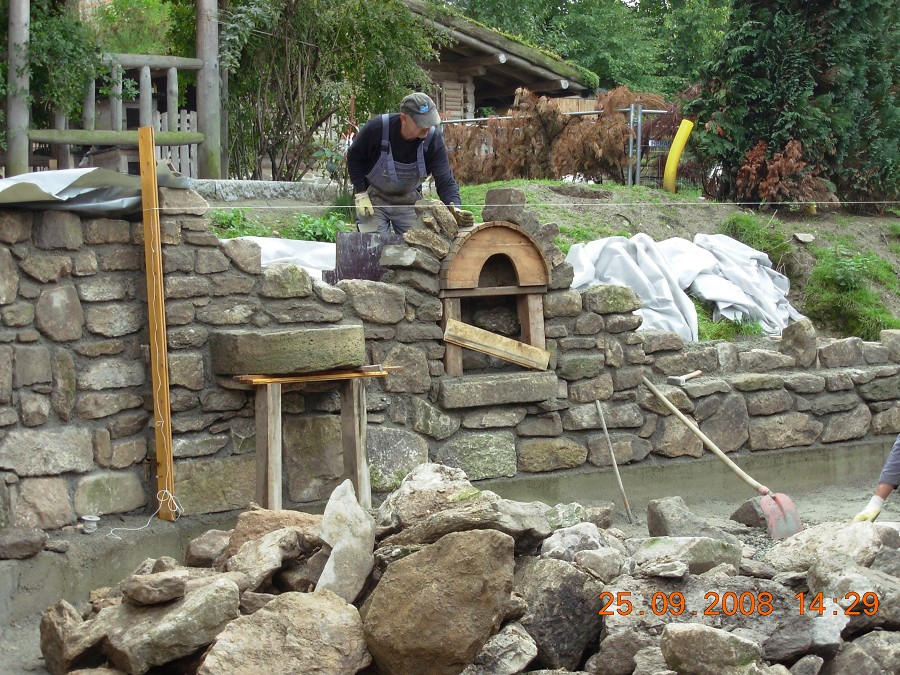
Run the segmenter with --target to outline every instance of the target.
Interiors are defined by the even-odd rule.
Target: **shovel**
[[[760,506],[766,518],[768,532],[773,539],[783,539],[801,531],[803,526],[791,499],[787,495],[780,493],[772,493],[769,488],[756,481],[739,467],[672,403],[644,376],[642,381],[652,393],[697,436],[703,441],[704,445],[720,458],[733,472],[762,495]]]

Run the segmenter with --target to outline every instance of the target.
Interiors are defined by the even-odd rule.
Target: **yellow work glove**
[[[374,208],[367,192],[355,193],[355,200],[356,212],[359,217],[374,216]]]
[[[885,500],[877,496],[873,496],[868,505],[853,518],[853,522],[872,522],[877,518],[880,513]]]
[[[458,227],[464,228],[472,226],[474,223],[474,216],[473,212],[467,210],[463,210],[451,203],[450,208],[451,212],[456,220]]]

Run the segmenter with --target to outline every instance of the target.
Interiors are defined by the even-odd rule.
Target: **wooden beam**
[[[484,353],[529,368],[537,370],[546,370],[550,356],[549,352],[485,330],[449,318],[446,323],[444,338],[446,342]]]
[[[203,59],[172,56],[113,53],[109,53],[102,56],[102,61],[108,65],[118,64],[127,69],[136,69],[147,66],[154,70],[165,70],[171,68],[175,68],[183,70],[200,70],[204,64]]]
[[[197,0],[195,4],[196,10],[196,55],[204,64],[197,73],[196,84],[198,127],[205,137],[198,145],[198,177],[202,179],[223,179],[221,136],[222,114],[219,64],[218,13],[218,0]]]
[[[460,346],[450,343],[445,345],[444,365],[445,373],[449,376],[457,377],[463,374],[462,350]],[[461,317],[461,300],[458,298],[448,298],[442,300],[443,305],[442,328],[446,331],[447,325],[450,321],[458,321]]]
[[[361,380],[355,379],[341,383],[340,394],[342,440],[345,479],[349,478],[353,484],[360,506],[367,509],[372,507],[371,486],[366,449],[366,438],[367,416],[364,384]]]
[[[453,62],[454,67],[461,68],[499,64],[505,64],[508,59],[507,55],[502,52],[488,54],[463,58]]]
[[[31,141],[40,143],[82,145],[112,145],[128,147],[139,147],[138,131],[86,130],[42,130],[32,129],[27,131],[27,137]],[[192,132],[170,132],[155,133],[154,143],[158,146],[170,146],[196,144],[203,143],[205,138],[204,133]]]
[[[143,127],[138,130],[139,140],[139,161],[142,193],[146,279],[149,320],[148,324],[155,435],[158,513],[161,519],[172,521],[177,517],[174,498],[174,463],[172,445],[167,345],[162,257],[153,127]]]
[[[537,82],[525,83],[518,85],[480,91],[477,97],[479,101],[488,98],[509,96],[515,94],[518,88],[523,87],[534,93],[538,93],[547,91],[568,90],[570,85],[569,81],[565,80],[542,80]]]
[[[528,294],[546,293],[547,287],[543,285],[535,286],[510,286],[445,289],[439,291],[439,298],[467,297],[489,297]]]
[[[484,66],[473,66],[471,67],[462,68],[457,71],[460,76],[467,77],[480,77],[485,75],[487,71]]]
[[[327,381],[332,381],[385,376],[392,372],[402,370],[404,366],[392,366],[372,365],[349,370],[336,370],[294,375],[276,376],[248,374],[235,376],[235,379],[244,384],[260,385],[276,383],[283,384],[288,384]]]

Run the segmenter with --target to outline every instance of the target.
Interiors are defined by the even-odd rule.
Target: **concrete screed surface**
[[[188,542],[209,529],[232,529],[239,512],[186,517],[172,523],[145,516],[104,516],[97,532],[87,535],[77,532],[51,532],[51,539],[64,538],[71,543],[67,554],[46,552],[24,561],[0,561],[0,672],[11,675],[48,673],[40,653],[39,628],[41,612],[59,599],[66,599],[78,608],[95,588],[117,584],[145,559],[167,555],[181,561]],[[620,467],[621,478],[636,522],[628,523],[614,474],[610,469],[529,476],[522,478],[477,482],[477,486],[515,500],[554,503],[576,502],[586,505],[612,502],[618,507],[613,525],[631,536],[647,536],[646,507],[651,499],[680,495],[696,515],[712,518],[726,518],[755,492],[710,454],[701,460],[664,462]],[[792,499],[805,526],[850,519],[868,502],[894,437],[833,448],[822,447],[733,457],[739,466],[774,491],[787,494]],[[879,520],[900,522],[900,497],[889,498]],[[323,503],[304,509],[321,514]]]

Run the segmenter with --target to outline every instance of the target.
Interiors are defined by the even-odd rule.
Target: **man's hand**
[[[451,204],[450,207],[451,212],[456,220],[458,227],[464,228],[472,226],[474,223],[474,214],[470,211],[461,209],[455,205]]]
[[[884,501],[883,499],[877,496],[873,496],[868,505],[853,518],[853,522],[872,522],[877,518],[881,511]]]
[[[356,212],[359,217],[374,216],[374,208],[367,192],[361,192],[354,195],[355,200]]]

